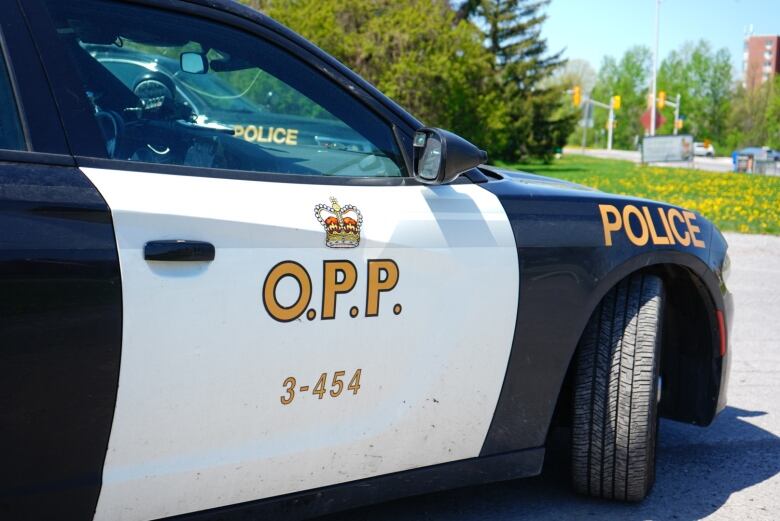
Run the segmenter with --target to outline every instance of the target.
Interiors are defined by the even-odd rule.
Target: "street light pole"
[[[660,6],[662,0],[656,0],[655,36],[655,44],[653,56],[652,87],[652,99],[651,112],[650,135],[654,137],[656,130],[656,120],[657,80],[659,45]]]

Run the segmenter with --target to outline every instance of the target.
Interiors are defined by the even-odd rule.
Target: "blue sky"
[[[547,38],[550,52],[566,48],[565,57],[572,59],[577,58],[586,59],[597,71],[604,56],[610,55],[618,57],[629,47],[639,44],[647,45],[652,49],[654,33],[655,0],[553,0],[547,10],[549,17],[543,29],[543,35]],[[736,77],[741,70],[744,35],[746,27],[752,24],[755,35],[780,34],[780,0],[663,0],[661,4],[660,55],[662,59],[671,50],[679,48],[684,41],[708,40],[717,48],[726,47],[730,52]]]

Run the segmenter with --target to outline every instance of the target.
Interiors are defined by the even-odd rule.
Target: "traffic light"
[[[573,87],[572,92],[572,100],[573,104],[575,107],[579,107],[581,103],[581,87],[577,85]]]
[[[675,123],[677,129],[680,130],[682,129],[684,124],[684,120],[682,119],[677,119]]]
[[[661,90],[658,94],[658,101],[657,99],[659,109],[663,109],[665,107],[666,101],[666,92]]]
[[[612,106],[614,110],[619,110],[621,107],[621,96],[619,95],[614,95],[612,99]]]

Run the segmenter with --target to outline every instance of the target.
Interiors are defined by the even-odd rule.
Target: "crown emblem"
[[[326,246],[333,248],[353,248],[358,246],[360,241],[360,231],[362,224],[362,214],[354,205],[347,205],[341,206],[335,197],[330,197],[331,205],[320,204],[316,205],[314,210],[315,216],[326,232]]]

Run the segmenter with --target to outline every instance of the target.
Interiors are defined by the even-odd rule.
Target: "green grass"
[[[631,162],[571,155],[549,164],[536,163],[506,164],[502,166],[566,180],[593,187],[606,192],[636,196],[666,202],[697,211],[715,223],[721,230],[736,231],[745,233],[780,234],[780,177],[744,174],[707,172],[680,168],[668,168],[638,165]]]

